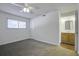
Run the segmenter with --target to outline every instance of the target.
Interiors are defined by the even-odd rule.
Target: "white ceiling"
[[[29,5],[35,8],[35,9],[32,10],[32,13],[28,13],[20,12],[20,11],[22,8],[9,3],[0,3],[0,10],[6,12],[19,16],[29,18],[29,19],[34,18],[41,15],[45,14],[52,11],[58,10],[62,12],[62,13],[74,10],[76,9],[76,5],[78,4],[72,3],[28,3]],[[24,6],[24,4],[22,3],[16,3],[22,6]]]

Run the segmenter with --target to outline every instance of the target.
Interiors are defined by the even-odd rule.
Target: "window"
[[[8,20],[8,28],[26,28],[26,22],[22,21],[15,20],[9,19]]]
[[[8,20],[8,28],[18,28],[18,21],[14,20]]]
[[[19,27],[20,28],[26,28],[26,22],[19,21],[19,25],[18,23]]]

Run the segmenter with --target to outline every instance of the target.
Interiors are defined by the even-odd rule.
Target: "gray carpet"
[[[73,51],[60,47],[55,45],[51,45],[46,43],[40,42],[32,39],[28,39],[26,40],[25,40],[17,42],[4,45],[0,46],[0,56],[76,56],[76,53]]]

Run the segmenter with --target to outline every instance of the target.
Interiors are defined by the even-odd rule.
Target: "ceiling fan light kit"
[[[21,12],[30,13],[34,8],[30,6],[26,3],[25,2],[24,6],[19,5],[19,4],[14,3],[10,3],[18,7],[21,7],[23,9],[19,11]]]
[[[29,13],[30,11],[30,9],[28,8],[23,8],[23,12],[25,12]]]

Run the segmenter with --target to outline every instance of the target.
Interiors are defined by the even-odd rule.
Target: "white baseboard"
[[[33,39],[35,40],[46,43],[54,45],[59,45],[57,46],[61,45],[53,42],[50,42],[42,40]]]
[[[7,42],[9,41],[1,42],[0,41],[0,45],[5,45],[10,43],[19,42],[17,41],[27,40],[25,39],[18,39],[20,40],[15,40],[11,41]],[[29,39],[28,37],[27,39]]]

